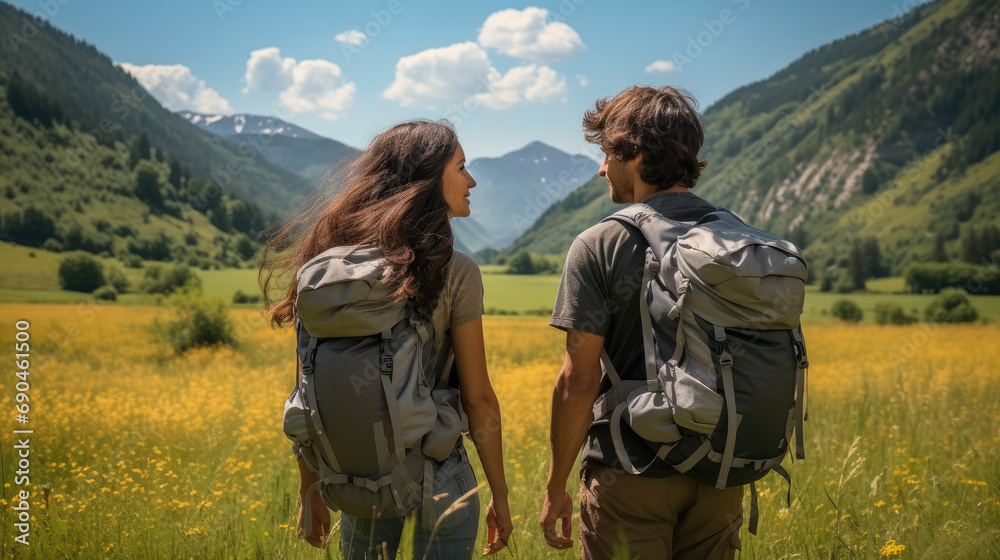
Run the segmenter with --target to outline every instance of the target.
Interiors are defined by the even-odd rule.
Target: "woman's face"
[[[471,188],[475,187],[477,183],[469,173],[466,167],[466,158],[462,147],[459,143],[455,152],[446,167],[442,177],[444,197],[449,207],[449,217],[468,217],[471,213],[469,197]]]

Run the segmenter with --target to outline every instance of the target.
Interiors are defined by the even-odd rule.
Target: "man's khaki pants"
[[[742,523],[743,487],[737,487],[720,490],[680,474],[659,479],[614,472],[610,469],[583,469],[581,475],[581,500],[579,534],[583,559],[612,559],[616,551],[627,544],[629,559],[658,560],[732,560],[740,547],[739,530]]]

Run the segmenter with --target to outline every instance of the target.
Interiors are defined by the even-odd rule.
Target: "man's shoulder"
[[[606,220],[598,223],[588,228],[577,236],[577,241],[582,243],[595,252],[600,248],[606,246],[610,243],[616,243],[628,237],[626,227],[621,223],[616,220]]]

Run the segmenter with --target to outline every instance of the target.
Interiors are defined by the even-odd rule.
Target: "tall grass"
[[[231,311],[237,342],[236,348],[196,349],[179,356],[157,338],[151,325],[170,311],[153,307],[2,304],[1,340],[13,341],[14,319],[30,319],[32,340],[31,407],[31,546],[13,545],[11,496],[24,487],[15,483],[9,434],[3,437],[3,556],[23,558],[339,558],[336,533],[328,549],[320,552],[296,538],[298,473],[280,426],[281,406],[294,384],[292,333],[271,331],[250,311]],[[1000,328],[991,325],[878,327],[825,324],[806,326],[812,368],[809,373],[810,419],[806,426],[808,460],[788,465],[793,478],[791,507],[786,506],[787,486],[782,478],[770,475],[759,486],[761,514],[759,536],[743,535],[743,558],[1000,558],[1000,347],[994,343]],[[552,385],[562,360],[562,334],[534,318],[486,317],[488,364],[504,413],[505,457],[515,529],[506,558],[578,558],[578,553],[552,551],[545,544],[537,524],[548,461],[548,416]],[[13,410],[13,391],[0,391],[0,410]],[[0,421],[1,434],[16,428],[9,411]],[[486,481],[471,444],[469,450],[479,482]],[[481,522],[477,551],[485,548],[485,522]],[[13,372],[8,368],[4,386],[13,387]],[[490,499],[488,486],[480,494],[483,505]]]

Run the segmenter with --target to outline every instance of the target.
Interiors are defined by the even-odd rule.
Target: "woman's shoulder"
[[[453,250],[453,254],[450,264],[450,271],[452,275],[463,276],[473,273],[480,276],[481,274],[478,264],[469,256],[457,250]]]

